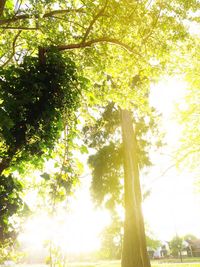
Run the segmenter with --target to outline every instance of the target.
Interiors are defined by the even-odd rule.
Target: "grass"
[[[121,261],[101,261],[97,262],[93,262],[89,263],[90,262],[84,263],[85,262],[75,263],[70,263],[65,267],[121,267],[120,262]],[[200,261],[198,262],[191,262],[185,263],[175,262],[153,261],[151,264],[152,267],[200,267]]]

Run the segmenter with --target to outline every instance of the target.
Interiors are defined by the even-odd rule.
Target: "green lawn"
[[[120,261],[98,261],[100,262],[92,263],[93,262],[89,263],[90,262],[86,263],[70,263],[65,267],[120,267]],[[181,263],[165,262],[159,261],[161,262],[155,261],[151,263],[151,266],[154,267],[200,267],[200,262],[195,262]]]

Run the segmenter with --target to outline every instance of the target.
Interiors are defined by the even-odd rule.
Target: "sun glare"
[[[108,212],[100,210],[94,210],[92,203],[89,197],[89,193],[85,190],[81,191],[81,188],[79,194],[78,192],[79,197],[70,204],[71,210],[73,211],[59,214],[53,218],[47,215],[43,214],[39,214],[34,217],[29,219],[25,225],[24,230],[19,237],[20,242],[24,247],[32,249],[42,248],[46,242],[51,240],[54,244],[58,245],[64,251],[70,253],[84,253],[91,252],[97,250],[100,246],[100,238],[99,236],[104,227],[110,222],[110,217]]]

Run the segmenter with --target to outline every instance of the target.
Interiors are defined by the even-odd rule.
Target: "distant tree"
[[[176,236],[170,241],[170,244],[169,242],[171,253],[173,256],[180,257],[182,263],[182,249],[184,248],[183,239],[182,237]]]
[[[183,238],[185,241],[190,240],[188,241],[193,241],[198,239],[195,235],[191,234],[187,234],[186,236],[185,234]]]
[[[161,241],[153,237],[147,233],[146,235],[147,243],[147,247],[154,250],[158,249],[161,245]]]

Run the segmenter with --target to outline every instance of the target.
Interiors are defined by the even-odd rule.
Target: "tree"
[[[47,158],[51,156],[57,142],[66,122],[62,120],[68,112],[67,128],[74,123],[70,121],[78,105],[80,93],[80,86],[74,63],[68,58],[63,59],[56,51],[50,52],[50,50],[45,58],[45,62],[41,62],[37,57],[26,57],[19,66],[12,65],[0,72],[0,96],[1,100],[0,109],[0,134],[1,138],[0,147],[0,153],[1,159],[0,166],[1,188],[1,198],[0,202],[1,212],[0,220],[1,220],[0,240],[3,242],[12,236],[15,237],[11,220],[12,215],[17,213],[18,209],[26,207],[19,192],[23,189],[22,183],[12,174],[16,170],[19,172],[24,169],[27,165],[38,166]],[[69,178],[66,182],[61,172],[56,182],[63,185],[70,184]]]
[[[123,159],[126,163],[126,158],[127,144],[122,144],[122,139],[121,130],[124,134],[125,130],[133,136],[129,128],[127,131],[127,125],[122,125],[122,131],[121,128],[121,113],[126,111],[122,111],[113,103],[111,103],[103,109],[99,119],[96,120],[95,124],[89,125],[88,122],[85,128],[86,137],[85,138],[89,146],[98,150],[95,154],[89,157],[89,164],[92,168],[92,174],[93,178],[92,183],[92,191],[94,199],[99,204],[103,204],[114,212],[117,205],[125,206],[125,213],[127,217],[127,212],[136,212],[133,207],[129,206],[131,202],[127,197],[127,192],[131,188],[129,184],[127,186],[127,165],[124,169],[125,175],[125,190],[123,191],[126,196],[124,202],[123,199],[122,186],[121,182],[123,175]],[[129,141],[128,146],[132,145],[134,140],[134,149],[130,150],[134,152],[134,157],[138,159],[137,164],[140,168],[151,165],[148,155],[148,149],[152,144],[150,131],[157,133],[154,110],[153,109],[146,115],[139,113],[136,106],[135,109],[132,113],[127,111],[130,115],[131,125],[133,120],[135,125],[135,137],[137,139]],[[146,251],[145,235],[142,215],[141,213],[136,216],[132,215],[129,219],[125,218],[125,233],[123,242],[125,247],[124,256],[130,248],[130,254],[134,252],[132,248],[142,243],[137,239],[142,233],[144,242],[143,246],[143,251]],[[140,197],[141,192],[139,188],[137,188],[137,196],[140,196],[137,204],[137,209],[141,208],[142,198]],[[134,259],[139,262],[141,255],[135,252]],[[127,258],[124,258],[124,265],[127,266]],[[141,220],[137,225],[135,222],[136,218]],[[138,186],[137,181],[134,185],[135,190]],[[130,246],[130,242],[134,242],[134,244]],[[134,221],[129,221],[131,217]],[[136,229],[140,225],[140,230]],[[148,262],[148,257],[146,254],[146,258]],[[136,228],[132,226],[136,224]],[[134,239],[130,238],[134,235]],[[128,231],[134,231],[131,233]]]
[[[181,261],[182,263],[182,256],[183,242],[183,238],[177,236],[173,238],[170,242],[170,246],[171,252],[173,256],[180,256]]]
[[[67,1],[62,1],[56,6],[54,1],[32,1],[21,2],[14,7],[8,0],[2,12],[3,17],[0,21],[0,26],[2,30],[0,40],[1,44],[0,53],[3,67],[12,62],[20,62],[25,54],[34,54],[40,45],[45,51],[53,44],[60,50],[66,50],[78,64],[79,69],[83,69],[84,74],[91,79],[91,86],[95,80],[96,86],[90,88],[84,96],[89,106],[96,102],[104,102],[111,98],[120,104],[122,108],[134,107],[134,103],[139,102],[143,111],[143,97],[146,91],[142,89],[138,90],[128,85],[132,84],[132,78],[139,73],[143,77],[158,77],[165,69],[166,63],[170,61],[171,51],[178,48],[175,46],[189,36],[183,22],[190,18],[190,14],[198,8],[199,2],[194,0],[186,1],[175,0],[170,2],[156,1],[145,1],[138,2],[109,0],[105,1]],[[140,225],[141,219],[140,203],[139,177],[135,155],[129,149],[134,146],[134,132],[131,126],[131,116],[127,110],[122,110],[122,121],[124,145],[127,149],[125,153],[125,174],[129,190],[133,184],[137,186],[130,191],[129,201],[136,200],[135,204],[131,203],[131,209],[127,208],[128,214],[135,207],[135,213],[130,215],[138,219],[136,244],[141,239],[141,246],[132,248],[141,260],[141,264],[133,257],[133,253],[128,253],[128,248],[124,250],[124,258],[127,258],[129,267],[136,266],[145,266],[146,258],[143,235]],[[104,78],[106,74],[111,75],[118,87],[109,87],[109,81]],[[133,134],[128,135],[128,128]]]
[[[124,150],[124,161],[125,183],[125,215],[124,238],[124,244],[122,258],[122,266],[150,266],[146,248],[146,242],[145,237],[144,224],[141,207],[142,200],[141,196],[141,192],[139,180],[139,173],[137,156],[137,146],[135,133],[131,121],[131,116],[130,112],[125,110],[126,111],[122,111],[122,131]],[[143,253],[138,254],[138,246],[140,251]],[[133,256],[134,260],[132,259],[131,255]],[[134,188],[134,190],[131,189]]]

